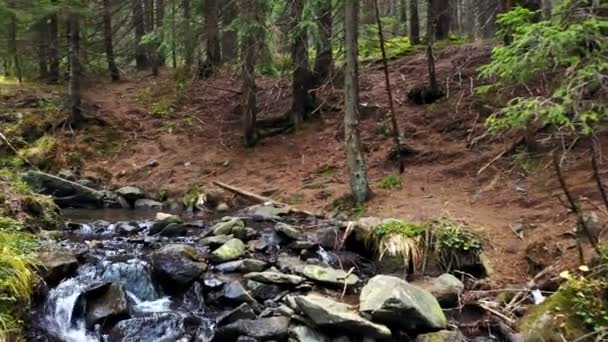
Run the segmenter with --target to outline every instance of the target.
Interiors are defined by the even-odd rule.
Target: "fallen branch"
[[[479,302],[478,305],[485,310],[497,317],[505,321],[509,326],[513,326],[515,324],[515,320],[509,317],[494,309],[483,303]]]
[[[522,136],[516,140],[510,145],[502,151],[486,164],[482,167],[481,167],[477,173],[477,176],[481,175],[484,171],[492,165],[503,156],[513,150],[524,141],[524,136]]]
[[[222,182],[217,181],[213,181],[213,185],[214,184],[223,189],[231,192],[246,198],[257,202],[266,203],[270,203],[276,206],[283,207],[287,208],[290,211],[296,213],[301,213],[312,216],[318,216],[313,213],[295,208],[285,203],[280,202],[272,199],[268,197],[262,196],[252,192],[238,188]]]
[[[19,154],[18,150],[12,145],[5,135],[1,132],[0,133],[0,137],[15,154],[16,156],[26,162],[29,166],[34,167],[34,165],[25,157]]]
[[[341,295],[341,299],[343,299],[346,293],[347,289],[347,283],[348,277],[352,274],[355,269],[355,267],[351,267],[349,271],[348,271],[344,277],[344,284],[343,291]]]

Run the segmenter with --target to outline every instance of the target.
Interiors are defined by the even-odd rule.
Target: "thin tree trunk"
[[[358,28],[359,0],[351,0],[345,2],[344,22],[345,34],[345,56],[346,60],[345,71],[345,115],[344,119],[345,139],[345,144],[351,191],[355,202],[361,203],[367,200],[370,195],[370,190],[367,177],[366,165],[362,149],[359,128],[359,98],[358,65]]]
[[[9,37],[9,52],[12,58],[13,58],[13,62],[15,70],[19,83],[23,82],[22,81],[22,73],[19,54],[18,50],[17,35],[17,18],[15,13],[11,12],[10,14]],[[15,6],[11,1],[7,4],[11,7]]]
[[[145,48],[142,41],[145,31],[144,12],[142,4],[142,0],[131,0],[132,8],[132,17],[135,34],[135,58],[137,69],[142,70],[148,67],[148,59]]]
[[[438,83],[436,78],[435,67],[435,61],[433,51],[434,38],[435,34],[434,30],[436,19],[434,15],[432,1],[428,1],[427,6],[427,29],[426,36],[427,50],[426,48],[428,64],[429,83],[430,89],[432,93],[438,93]]]
[[[177,68],[177,50],[176,52],[177,46],[176,41],[177,37],[176,30],[176,19],[177,11],[176,0],[172,0],[172,7],[171,28],[171,33],[172,37],[171,42],[171,49],[172,65],[174,69]]]
[[[111,0],[103,0],[103,13],[104,35],[104,41],[106,56],[108,67],[112,81],[118,81],[120,78],[119,71],[116,64],[115,60],[113,44],[112,15],[112,9]]]
[[[407,0],[399,0],[399,21],[401,22],[401,26],[402,28],[400,33],[404,36],[408,36],[408,17]]]
[[[238,56],[238,32],[236,27],[228,28],[233,23],[237,16],[237,9],[234,1],[230,1],[225,4],[222,4],[221,13],[222,20],[221,43],[221,53],[223,61],[227,62],[236,60]]]
[[[357,0],[362,2],[361,8],[361,24],[372,24],[375,22],[374,9],[374,0]]]
[[[409,38],[412,45],[420,44],[420,23],[418,11],[418,7],[417,0],[410,0],[410,18],[409,27],[410,27],[409,34]]]
[[[68,17],[69,33],[69,55],[70,63],[69,86],[70,114],[71,114],[68,123],[72,126],[77,127],[82,124],[84,120],[81,108],[81,89],[80,80],[81,76],[80,53],[80,28],[79,15],[75,12],[71,12]]]
[[[292,45],[292,58],[294,66],[293,77],[293,99],[291,113],[291,120],[297,130],[301,124],[307,117],[313,106],[311,96],[309,92],[312,87],[312,79],[308,61],[307,36],[306,30],[299,26],[303,12],[304,4],[302,0],[293,0],[291,5],[292,7],[290,25],[290,31],[293,38]]]
[[[36,31],[37,47],[37,51],[39,74],[39,79],[47,79],[49,74],[48,65],[48,31],[46,22],[46,18],[35,24]]]
[[[256,13],[257,11],[256,0],[240,0],[241,11],[241,16],[248,25],[247,29],[243,30],[242,47],[242,58],[243,62],[242,73],[243,84],[242,85],[242,101],[243,115],[242,119],[244,142],[245,146],[254,146],[258,138],[257,134],[256,123],[257,112],[256,95],[255,68],[258,52],[258,43],[256,40],[257,36],[254,25],[258,19]]]
[[[184,50],[185,48],[184,57],[184,61],[187,68],[191,68],[193,63],[194,55],[194,37],[192,29],[192,25],[191,0],[182,0],[182,6],[184,21]]]
[[[319,2],[317,18],[318,16],[318,26],[319,33],[317,51],[314,68],[314,86],[318,87],[329,80],[334,68],[332,45],[333,28],[332,5],[331,1]]]
[[[451,22],[451,14],[450,1],[446,0],[428,0],[432,3],[433,13],[433,21],[434,25],[435,37],[438,40],[448,39]]]
[[[58,17],[57,13],[52,13],[49,17],[49,83],[58,83],[60,78],[59,40]]]
[[[221,64],[221,50],[219,32],[218,15],[219,17],[218,4],[216,0],[204,0],[204,28],[206,43],[206,54],[207,62],[212,66],[216,66]]]
[[[157,46],[157,60],[158,66],[165,66],[165,57],[160,49],[160,45],[164,40],[164,31],[163,27],[165,15],[165,0],[156,0],[156,13],[155,20],[156,18],[155,26],[159,36],[159,46]]]
[[[383,62],[383,66],[385,77],[385,84],[389,102],[390,116],[393,129],[393,136],[396,149],[400,173],[404,173],[404,165],[401,153],[402,149],[400,139],[400,132],[396,118],[393,95],[391,87],[388,63],[384,40],[384,35],[378,4],[378,0],[375,0],[375,9],[378,28],[378,32],[382,56]]]

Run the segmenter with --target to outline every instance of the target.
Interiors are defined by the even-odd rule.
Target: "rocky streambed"
[[[381,274],[379,265],[344,243],[345,222],[299,214],[288,213],[285,209],[256,205],[219,220],[185,222],[178,216],[159,213],[154,219],[139,221],[98,221],[68,224],[68,230],[55,234],[58,242],[45,246],[41,254],[46,285],[40,287],[28,321],[28,340],[35,341],[297,341],[303,342],[324,341],[464,341],[465,337],[458,327],[466,317],[459,311],[441,309],[455,306],[465,287],[458,278],[448,274],[426,280],[419,286],[405,281],[403,273]],[[482,341],[500,341],[501,337],[489,330],[479,336],[467,336]]]

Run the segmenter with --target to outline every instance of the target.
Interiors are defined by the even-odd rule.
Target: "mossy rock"
[[[19,156],[24,159],[28,161],[32,164],[42,169],[47,169],[51,167],[57,150],[57,146],[56,139],[49,135],[44,135],[30,145],[20,150],[19,151]]]
[[[582,321],[576,317],[567,291],[561,289],[546,299],[543,303],[531,307],[527,314],[519,321],[519,328],[523,335],[526,342],[554,342],[573,341],[589,332],[585,329]]]

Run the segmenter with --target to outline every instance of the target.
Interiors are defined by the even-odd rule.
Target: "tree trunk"
[[[313,105],[309,92],[312,87],[312,79],[308,61],[307,36],[306,30],[299,26],[303,12],[304,4],[302,0],[293,0],[291,5],[290,32],[293,38],[292,45],[292,60],[294,65],[293,78],[293,99],[291,113],[291,120],[297,130],[300,125],[307,117]]]
[[[171,51],[172,65],[174,69],[177,68],[177,43],[176,45],[177,34],[176,19],[177,11],[176,0],[172,0],[171,25],[171,33],[172,37],[171,42]]]
[[[81,97],[80,80],[81,76],[80,53],[80,25],[78,13],[73,12],[68,15],[69,35],[69,58],[70,62],[69,85],[70,115],[68,122],[71,126],[76,127],[80,126],[84,120],[81,108]]]
[[[184,61],[187,68],[191,68],[193,63],[194,55],[194,35],[192,29],[192,25],[191,0],[182,0],[182,6],[184,21],[184,57]]]
[[[165,13],[165,0],[156,0],[156,13],[155,20],[156,18],[155,26],[157,31],[159,35],[159,45],[164,41],[164,32],[163,28]],[[160,46],[157,46],[157,54],[156,54],[158,66],[165,66],[165,57],[160,49]]]
[[[345,56],[346,60],[345,69],[345,78],[344,82],[345,90],[345,115],[344,119],[345,139],[345,145],[351,190],[353,198],[357,203],[361,203],[367,200],[370,195],[370,190],[367,178],[366,165],[362,149],[359,128],[359,94],[358,71],[358,0],[350,0],[345,2],[344,22],[345,34]]]
[[[219,17],[218,4],[217,0],[204,0],[204,28],[206,43],[206,54],[207,62],[212,66],[216,66],[221,64],[221,50],[219,34],[218,15]]]
[[[317,52],[314,69],[314,86],[317,87],[330,80],[334,66],[332,46],[333,24],[332,9],[332,5],[331,1],[319,2],[317,17],[319,21],[317,25],[319,32]]]
[[[144,15],[144,22],[145,32],[148,33],[154,31],[154,0],[142,0]]]
[[[52,13],[49,17],[49,83],[58,83],[60,78],[59,38],[58,17],[57,13]]]
[[[221,53],[223,61],[227,62],[236,60],[238,56],[238,33],[237,28],[228,28],[233,23],[237,16],[237,9],[234,1],[230,1],[225,4],[222,4],[221,11],[222,22],[221,43]]]
[[[438,83],[436,78],[435,67],[435,61],[433,52],[433,48],[435,32],[435,27],[436,19],[435,14],[433,10],[433,6],[432,1],[428,1],[427,6],[427,29],[426,36],[427,50],[426,48],[427,55],[428,67],[429,83],[430,89],[432,93],[438,93]]]
[[[543,19],[546,20],[550,20],[552,15],[552,4],[551,0],[542,0]]]
[[[399,0],[399,19],[402,28],[400,33],[404,36],[408,36],[408,17],[407,0]]]
[[[258,19],[256,13],[257,11],[256,0],[240,0],[240,10],[242,19],[249,25],[243,30],[243,36],[241,41],[243,66],[242,67],[242,77],[243,81],[242,88],[242,107],[243,111],[242,118],[244,141],[245,146],[253,146],[257,141],[256,119],[257,115],[256,93],[255,68],[258,52],[258,46],[256,30],[253,25]]]
[[[145,33],[144,11],[143,9],[142,0],[131,0],[132,8],[132,17],[135,35],[135,56],[136,66],[138,70],[142,70],[148,67],[148,58],[146,52],[145,46],[143,44],[142,40]]]
[[[112,81],[118,81],[120,78],[119,71],[116,64],[115,60],[113,44],[112,17],[112,9],[111,0],[103,0],[103,14],[104,36],[104,41],[106,56],[108,67]]]
[[[9,37],[9,52],[12,58],[13,58],[13,62],[15,70],[19,83],[23,82],[22,81],[22,73],[19,54],[18,50],[17,35],[17,18],[15,12],[10,12]],[[9,1],[8,5],[13,8],[13,3]]]
[[[46,18],[36,23],[35,27],[36,31],[38,64],[39,74],[39,79],[47,79],[49,74],[48,65],[48,30],[46,20]]]
[[[410,19],[409,28],[410,26],[409,34],[410,42],[415,45],[420,43],[420,27],[418,9],[418,5],[417,0],[410,0]]]
[[[451,23],[451,10],[450,1],[446,0],[429,0],[432,4],[433,17],[435,36],[436,39],[439,40],[447,39],[449,35],[449,31]]]
[[[375,22],[374,9],[374,0],[360,0],[362,1],[361,12],[361,24],[368,25],[368,24],[372,24]]]

